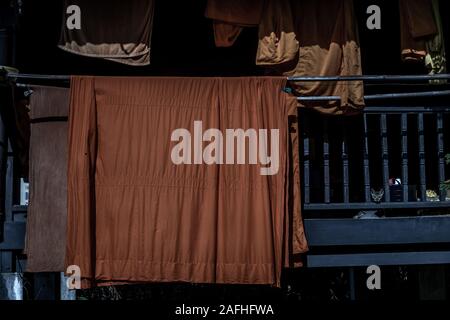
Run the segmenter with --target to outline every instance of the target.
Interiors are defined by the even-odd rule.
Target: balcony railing
[[[450,152],[450,107],[442,106],[425,107],[417,106],[367,106],[362,115],[336,118],[322,116],[313,112],[301,111],[299,119],[303,138],[301,148],[303,170],[302,174],[304,210],[376,209],[401,208],[427,208],[450,207],[450,198],[440,186],[449,176],[445,161],[445,154]]]

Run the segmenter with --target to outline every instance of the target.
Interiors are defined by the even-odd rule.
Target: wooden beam
[[[379,203],[371,202],[361,202],[339,203],[314,203],[304,204],[303,209],[306,210],[324,211],[337,210],[363,210],[368,209],[372,210],[385,209],[417,209],[415,210],[430,208],[450,208],[450,201],[411,201],[409,202],[383,202]]]
[[[309,246],[338,246],[361,245],[381,245],[404,244],[435,243],[450,243],[450,216],[422,216],[420,217],[390,218],[370,219],[305,219],[305,230]]]
[[[445,264],[450,264],[450,251],[429,251],[427,252],[391,252],[385,253],[341,254],[317,255],[307,255],[307,267],[313,268],[322,267],[350,267],[376,265],[380,266],[385,265],[422,265]]]

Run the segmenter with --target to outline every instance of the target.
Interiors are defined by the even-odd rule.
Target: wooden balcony
[[[422,106],[414,105],[367,106],[360,116],[329,118],[309,111],[299,111],[299,122],[302,135],[301,153],[302,175],[303,209],[307,238],[311,249],[307,256],[307,267],[328,267],[384,265],[431,264],[450,264],[450,195],[439,186],[449,178],[449,169],[445,163],[445,154],[450,152],[450,107],[444,105]]]

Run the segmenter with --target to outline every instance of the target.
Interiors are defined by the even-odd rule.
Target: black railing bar
[[[418,149],[419,163],[419,179],[420,197],[422,201],[426,201],[426,169],[425,146],[425,134],[424,117],[423,113],[419,113],[417,116],[418,125],[417,123],[418,137],[418,143],[419,151]]]
[[[364,138],[363,159],[364,181],[364,186],[365,200],[366,202],[370,202],[371,198],[370,191],[370,177],[369,156],[369,134],[367,114],[363,115],[364,134]]]
[[[429,80],[450,79],[450,74],[437,74],[433,75],[368,75],[346,76],[296,76],[287,78],[288,81],[302,82],[313,81],[416,81]]]
[[[346,210],[383,209],[408,209],[431,208],[448,208],[450,205],[450,201],[411,201],[407,202],[401,201],[403,202],[382,202],[378,203],[372,202],[355,202],[345,203],[341,202],[337,203],[314,203],[304,204],[303,210],[313,211],[314,210],[324,211],[339,210]]]
[[[408,79],[412,77],[416,79],[430,80],[433,79],[450,79],[450,74],[440,74],[438,75],[430,75],[408,76],[361,76],[339,77],[303,77],[311,80],[309,81],[316,81],[320,80],[325,81],[337,81],[332,78],[338,78],[342,80],[349,80],[360,77],[370,79],[384,80],[393,79]],[[395,93],[385,94],[365,95],[363,99],[367,100],[383,99],[396,98],[422,97],[450,95],[450,90],[443,90],[441,91],[433,91],[409,93]],[[57,80],[70,81],[70,75],[55,75],[31,74],[8,72],[5,77],[12,79],[35,80]],[[297,97],[298,100],[303,101],[333,101],[340,100],[340,96],[306,96],[304,97]]]
[[[441,112],[450,112],[450,106],[435,106],[429,107],[431,106],[367,106],[361,111],[366,114],[375,113],[375,114],[380,113],[387,113],[391,114],[400,113],[420,113],[418,112],[427,113],[432,113],[440,111]]]
[[[382,113],[380,116],[380,134],[381,144],[382,166],[382,172],[384,192],[384,202],[391,202],[390,197],[389,176],[390,178],[389,171],[389,157],[388,136],[387,113]]]
[[[400,93],[380,94],[368,95],[364,96],[365,101],[366,100],[389,99],[400,98],[404,98],[425,97],[433,97],[450,95],[450,90],[443,90],[441,91],[428,91],[422,92]]]
[[[445,96],[450,95],[450,90],[444,90],[440,91],[426,91],[422,92],[400,93],[379,94],[369,95],[365,95],[363,99],[367,100],[392,99],[401,98],[430,97]],[[297,97],[297,100],[302,101],[336,101],[340,100],[340,96],[304,96],[302,97]]]
[[[394,82],[388,82],[384,83],[380,82],[382,83],[365,83],[364,86],[367,87],[374,87],[393,86],[422,87],[432,87],[436,88],[443,87],[448,87],[450,83],[446,82],[438,83],[422,82],[424,83],[414,83],[408,82],[410,83]]]
[[[310,203],[310,137],[309,139],[310,132],[309,123],[305,119],[305,117],[299,117],[303,128],[303,168],[304,186],[303,190],[304,194],[304,203]]]
[[[324,193],[324,202],[328,204],[331,200],[331,195],[330,174],[330,153],[329,155],[330,150],[329,135],[328,128],[329,130],[329,124],[327,119],[324,119],[323,124],[323,165]]]
[[[300,97],[297,97],[297,100],[302,101],[337,101],[341,99],[341,97],[339,96],[304,96]]]
[[[450,74],[439,74],[435,75],[375,75],[353,76],[322,76],[288,77],[287,80],[290,81],[295,81],[299,82],[304,81],[412,81],[429,80],[450,79]],[[33,79],[63,80],[70,80],[70,75],[59,75],[37,74],[30,74],[22,73],[10,72],[6,75],[10,78]]]
[[[445,157],[444,126],[444,115],[441,111],[436,114],[437,141],[437,145],[438,165],[438,174],[440,186],[445,180]],[[447,192],[444,188],[440,188],[439,197],[441,201],[445,200]]]
[[[53,75],[35,74],[15,73],[6,73],[6,77],[10,79],[14,79],[35,80],[60,80],[69,81],[71,76],[67,75]]]
[[[316,76],[288,77],[287,80],[290,81],[295,81],[299,82],[304,81],[414,81],[429,80],[450,79],[450,74],[437,74],[433,75],[366,75],[344,76]],[[6,76],[9,78],[32,79],[64,80],[70,80],[70,75],[59,75],[37,74],[32,74],[12,72],[8,72]]]
[[[349,176],[349,159],[347,141],[348,136],[347,133],[347,127],[344,122],[344,124],[342,127],[342,138],[341,153],[342,165],[343,187],[343,194],[344,202],[348,203],[350,201]]]
[[[408,113],[402,113],[400,121],[401,123],[400,128],[401,126],[401,161],[402,181],[401,179],[403,194],[403,201],[407,202],[408,200],[409,192],[408,188],[409,184],[409,180],[408,155]]]

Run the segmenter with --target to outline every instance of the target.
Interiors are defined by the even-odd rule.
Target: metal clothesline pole
[[[350,76],[325,76],[303,77],[288,77],[287,80],[299,82],[306,81],[362,81],[366,82],[391,81],[418,81],[439,80],[450,79],[450,74],[439,74],[435,75],[372,75]],[[450,95],[450,90],[443,90],[439,91],[414,92],[406,93],[395,93],[381,94],[365,95],[363,99],[368,100],[390,99],[403,98],[426,97],[437,97]],[[55,75],[33,74],[26,74],[13,72],[9,72],[5,74],[8,79],[15,80],[19,79],[26,80],[49,80],[70,81],[70,75]],[[340,96],[301,96],[296,99],[300,101],[340,101]]]
[[[437,80],[441,80],[450,79],[450,74],[437,74],[433,75],[369,75],[347,76],[296,76],[287,78],[288,81],[302,82],[317,81],[363,81],[368,82],[387,81],[420,81]]]
[[[364,99],[367,101],[372,100],[393,99],[404,98],[430,97],[437,97],[446,96],[450,95],[450,90],[443,90],[441,91],[429,91],[421,92],[399,93],[378,94],[370,95],[364,95]],[[305,96],[301,97],[297,97],[297,100],[306,102],[311,101],[338,101],[341,99],[340,96]]]
[[[53,75],[33,74],[12,73],[8,73],[7,72],[6,77],[10,79],[15,79],[36,80],[61,80],[68,81],[70,80],[70,76],[66,75]]]
[[[292,77],[287,78],[288,81],[294,81],[298,82],[309,81],[363,81],[368,82],[387,81],[417,81],[440,80],[450,79],[450,74],[436,74],[434,75],[369,75],[347,76],[314,76]],[[33,79],[56,80],[70,80],[70,75],[55,75],[33,74],[25,74],[21,73],[9,72],[6,77],[13,79],[28,79],[33,80]]]

